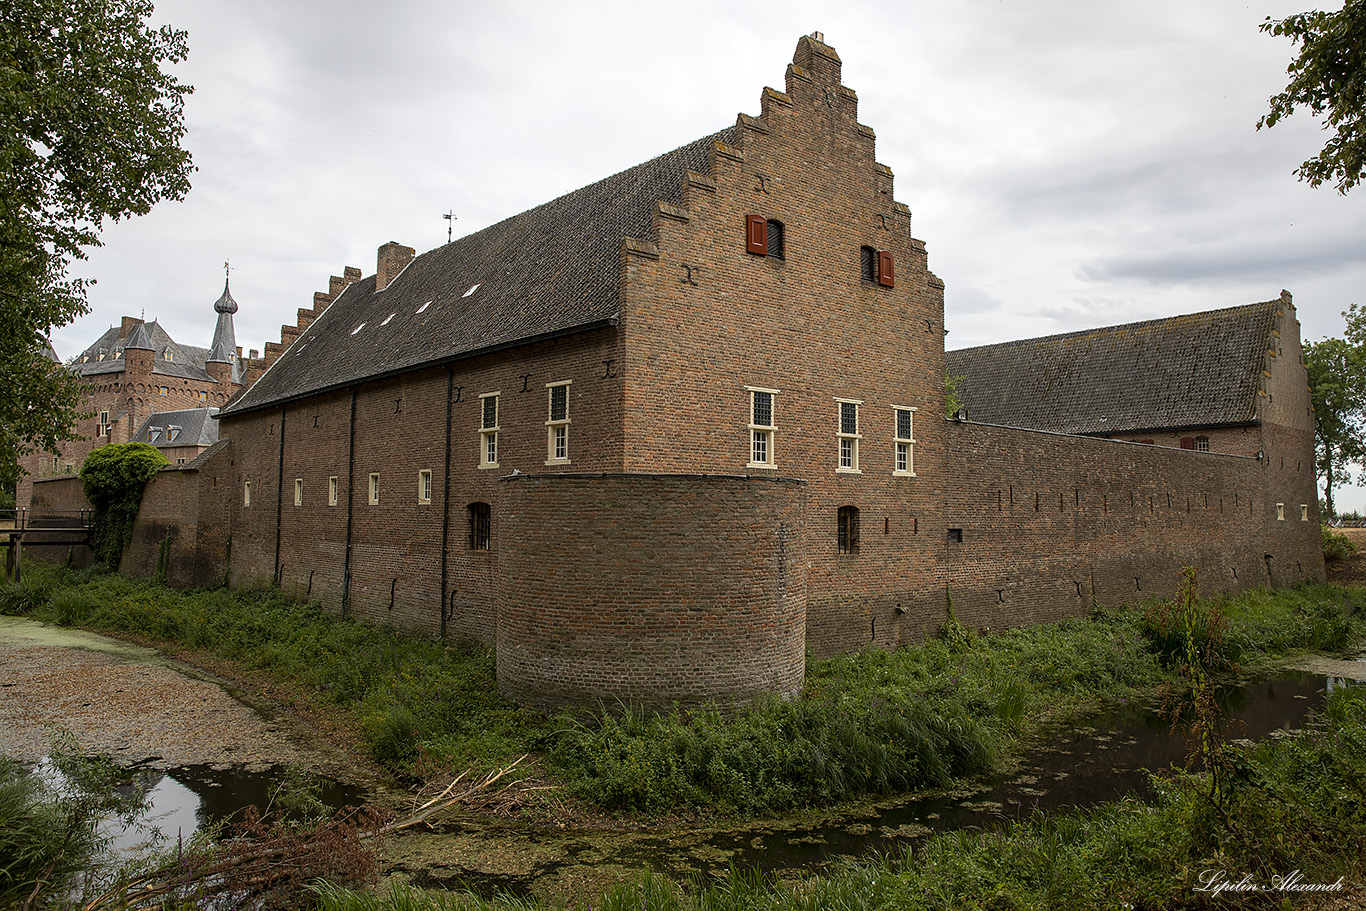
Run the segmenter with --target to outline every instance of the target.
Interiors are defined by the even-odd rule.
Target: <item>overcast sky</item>
[[[878,158],[896,173],[896,197],[912,209],[914,235],[928,243],[930,268],[944,280],[950,348],[1263,301],[1291,290],[1308,340],[1341,334],[1341,310],[1366,299],[1366,187],[1343,198],[1328,186],[1310,190],[1290,173],[1324,142],[1319,125],[1304,112],[1270,130],[1254,130],[1270,95],[1284,87],[1292,44],[1258,32],[1260,22],[1311,7],[1309,0],[1117,0],[1101,3],[1078,0],[839,0],[754,4],[693,0],[689,3],[420,0],[232,0],[162,0],[155,19],[189,31],[190,58],[177,72],[196,89],[187,102],[188,145],[197,167],[187,199],[106,229],[104,243],[76,272],[96,278],[89,315],[53,335],[60,356],[74,356],[125,313],[159,319],[178,342],[208,346],[226,260],[231,260],[238,343],[259,350],[347,264],[373,274],[377,246],[394,239],[423,251],[444,243],[450,210],[458,237],[734,123],[737,112],[757,114],[763,86],[781,88],[798,37],[819,29],[842,57],[844,83],[858,92],[860,120],[877,132]]]

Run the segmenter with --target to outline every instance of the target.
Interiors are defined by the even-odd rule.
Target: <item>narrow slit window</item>
[[[487,551],[491,549],[491,506],[487,503],[477,502],[469,505],[467,509],[470,529],[470,549]]]
[[[371,473],[369,476],[369,505],[378,505],[380,496],[380,473]]]
[[[243,507],[251,507],[251,481],[245,481],[243,491]]]
[[[853,505],[840,506],[837,515],[837,548],[839,554],[856,554],[859,549],[859,509]]]
[[[294,504],[297,508],[302,505],[303,493],[303,478],[296,478],[294,481]]]
[[[338,502],[338,476],[330,476],[328,480],[328,506],[333,507],[337,506]]]
[[[427,469],[419,470],[418,485],[418,500],[420,504],[426,505],[431,503],[432,493],[432,475],[431,470]]]

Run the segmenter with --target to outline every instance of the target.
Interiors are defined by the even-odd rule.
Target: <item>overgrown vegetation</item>
[[[1219,647],[1229,660],[1249,668],[1298,650],[1332,651],[1366,638],[1366,595],[1355,589],[1309,586],[1144,610],[1096,610],[1087,618],[984,635],[955,622],[924,645],[809,662],[804,693],[792,701],[768,700],[728,716],[712,708],[648,715],[625,704],[604,706],[587,716],[548,718],[513,706],[497,696],[492,653],[485,648],[442,644],[336,616],[272,593],[182,592],[121,576],[35,565],[22,585],[0,585],[0,610],[177,644],[234,661],[243,672],[291,682],[344,709],[371,754],[393,770],[420,776],[445,768],[497,769],[528,752],[544,757],[539,766],[569,793],[609,809],[659,812],[692,805],[751,815],[904,790],[984,770],[1047,719],[1088,710],[1100,700],[1131,699],[1179,677],[1175,654],[1217,614],[1225,618]]]
[[[1322,528],[1322,542],[1324,559],[1327,564],[1339,564],[1346,561],[1356,554],[1358,548],[1348,535],[1334,531],[1324,524]]]
[[[75,744],[68,736],[55,742],[45,772],[30,770],[0,755],[0,907],[23,909],[42,907],[50,900],[62,896],[74,887],[77,877],[87,872],[107,848],[95,825],[104,818],[131,819],[144,811],[143,790],[127,786],[126,777],[107,757],[88,758],[77,755]]]
[[[1157,796],[1150,802],[1127,799],[1072,814],[1042,814],[998,830],[971,829],[938,835],[898,853],[799,879],[745,870],[680,884],[651,873],[576,906],[601,911],[794,911],[898,908],[913,911],[990,908],[1023,911],[1094,908],[1198,908],[1301,907],[1307,892],[1276,888],[1280,885],[1349,891],[1340,907],[1355,907],[1366,866],[1366,687],[1335,691],[1312,726],[1294,738],[1271,740],[1254,748],[1230,747],[1238,774],[1230,777],[1221,806],[1210,803],[1208,775],[1197,772],[1172,772],[1155,779]],[[507,897],[489,900],[458,893],[430,893],[396,884],[373,894],[322,885],[315,889],[323,911],[496,911],[542,907],[536,902]],[[1237,884],[1245,877],[1268,892],[1214,892],[1217,883]]]
[[[79,474],[85,496],[93,508],[91,541],[95,559],[117,569],[124,547],[130,542],[133,527],[147,482],[163,467],[169,464],[163,453],[149,444],[133,442],[103,446],[91,452],[82,465]]]

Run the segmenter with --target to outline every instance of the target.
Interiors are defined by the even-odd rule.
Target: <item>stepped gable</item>
[[[1107,434],[1169,428],[1250,424],[1257,420],[1257,397],[1281,299],[1219,310],[946,352],[947,375],[963,377],[957,393],[973,422],[1074,434]]]
[[[687,171],[711,173],[710,155],[716,142],[739,145],[738,130],[733,126],[424,254],[407,264],[378,291],[376,274],[350,284],[243,396],[224,412],[239,413],[361,381],[607,323],[618,314],[623,241],[626,237],[652,240],[652,221],[658,201],[680,205]],[[382,266],[388,266],[386,253],[407,249],[389,243],[380,249]]]

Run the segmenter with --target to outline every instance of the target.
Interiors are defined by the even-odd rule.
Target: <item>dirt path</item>
[[[69,730],[84,754],[105,753],[121,765],[143,763],[158,768],[199,764],[244,766],[249,772],[289,763],[341,780],[354,781],[355,775],[343,755],[262,706],[249,706],[234,694],[228,682],[165,657],[152,650],[83,631],[47,626],[24,618],[0,617],[0,754],[31,762],[43,757],[58,730]]]

